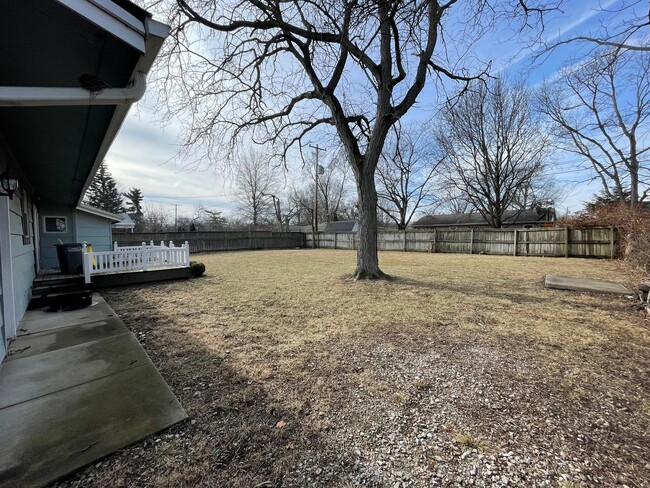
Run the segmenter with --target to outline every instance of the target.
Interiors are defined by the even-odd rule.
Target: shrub
[[[560,225],[577,226],[613,226],[617,228],[618,242],[617,255],[647,271],[650,266],[650,212],[642,208],[638,208],[632,211],[629,206],[623,203],[602,203],[590,206],[586,211],[573,217],[565,218],[559,221]]]
[[[206,269],[204,264],[200,262],[194,261],[190,261],[191,276],[194,277],[199,277],[203,275]]]

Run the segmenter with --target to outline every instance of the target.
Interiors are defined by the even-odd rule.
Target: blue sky
[[[235,208],[232,192],[227,177],[208,168],[190,170],[182,165],[176,156],[178,148],[178,121],[173,121],[163,129],[158,122],[159,118],[153,107],[153,97],[149,96],[142,100],[130,113],[106,158],[110,169],[122,188],[137,187],[142,190],[146,203],[159,206],[172,213],[172,204],[179,204],[179,215],[191,215],[199,204],[213,210],[220,210],[227,215],[232,214]],[[474,56],[481,61],[492,61],[493,72],[502,72],[511,77],[522,77],[532,86],[536,86],[545,79],[552,78],[563,65],[579,56],[576,45],[565,46],[555,51],[541,62],[532,63],[532,53],[528,50],[522,51],[521,45],[513,37],[513,28],[502,24],[497,32],[485,37],[476,47]],[[603,10],[620,6],[626,0],[570,0],[564,7],[562,13],[556,13],[547,20],[545,35],[546,40],[553,40],[557,37],[590,33],[609,20],[614,15]],[[558,210],[578,211],[582,207],[582,203],[601,189],[596,182],[588,183],[590,172],[576,169],[577,161],[573,158],[564,158],[559,154],[553,174],[566,183],[569,191],[564,201],[558,203]],[[431,109],[426,107],[426,103],[419,103],[417,110],[410,115],[415,118],[428,117]],[[419,100],[424,101],[435,98],[431,91],[425,91]],[[296,178],[301,171],[294,171]]]

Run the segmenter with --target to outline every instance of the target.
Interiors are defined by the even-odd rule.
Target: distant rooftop
[[[463,214],[455,214],[433,215],[424,216],[411,225],[413,227],[451,227],[474,226],[487,226],[489,225],[485,218],[479,213],[467,213]],[[540,210],[506,211],[503,220],[504,226],[510,226],[538,225],[543,222],[555,222],[555,211],[546,209],[539,209]]]

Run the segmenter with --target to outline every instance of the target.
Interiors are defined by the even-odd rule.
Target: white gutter
[[[121,88],[106,88],[96,92],[90,91],[84,88],[52,87],[14,87],[0,86],[0,107],[29,106],[66,106],[89,105],[118,105],[131,104],[141,99],[146,89],[146,73],[138,72],[129,87]]]

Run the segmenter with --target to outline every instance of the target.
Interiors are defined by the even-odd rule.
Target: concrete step
[[[37,287],[58,285],[71,284],[84,284],[84,276],[72,275],[67,276],[65,275],[60,275],[60,277],[55,278],[41,279],[37,278],[34,282],[34,286]]]
[[[67,309],[80,308],[92,304],[92,293],[89,288],[71,291],[42,294],[31,299],[28,309],[33,310],[47,306],[53,309],[57,309],[62,308]]]
[[[83,289],[90,289],[90,285],[83,283],[63,283],[65,284],[49,285],[34,285],[32,289],[32,297],[49,294],[56,293],[63,293],[71,291],[77,291]]]

